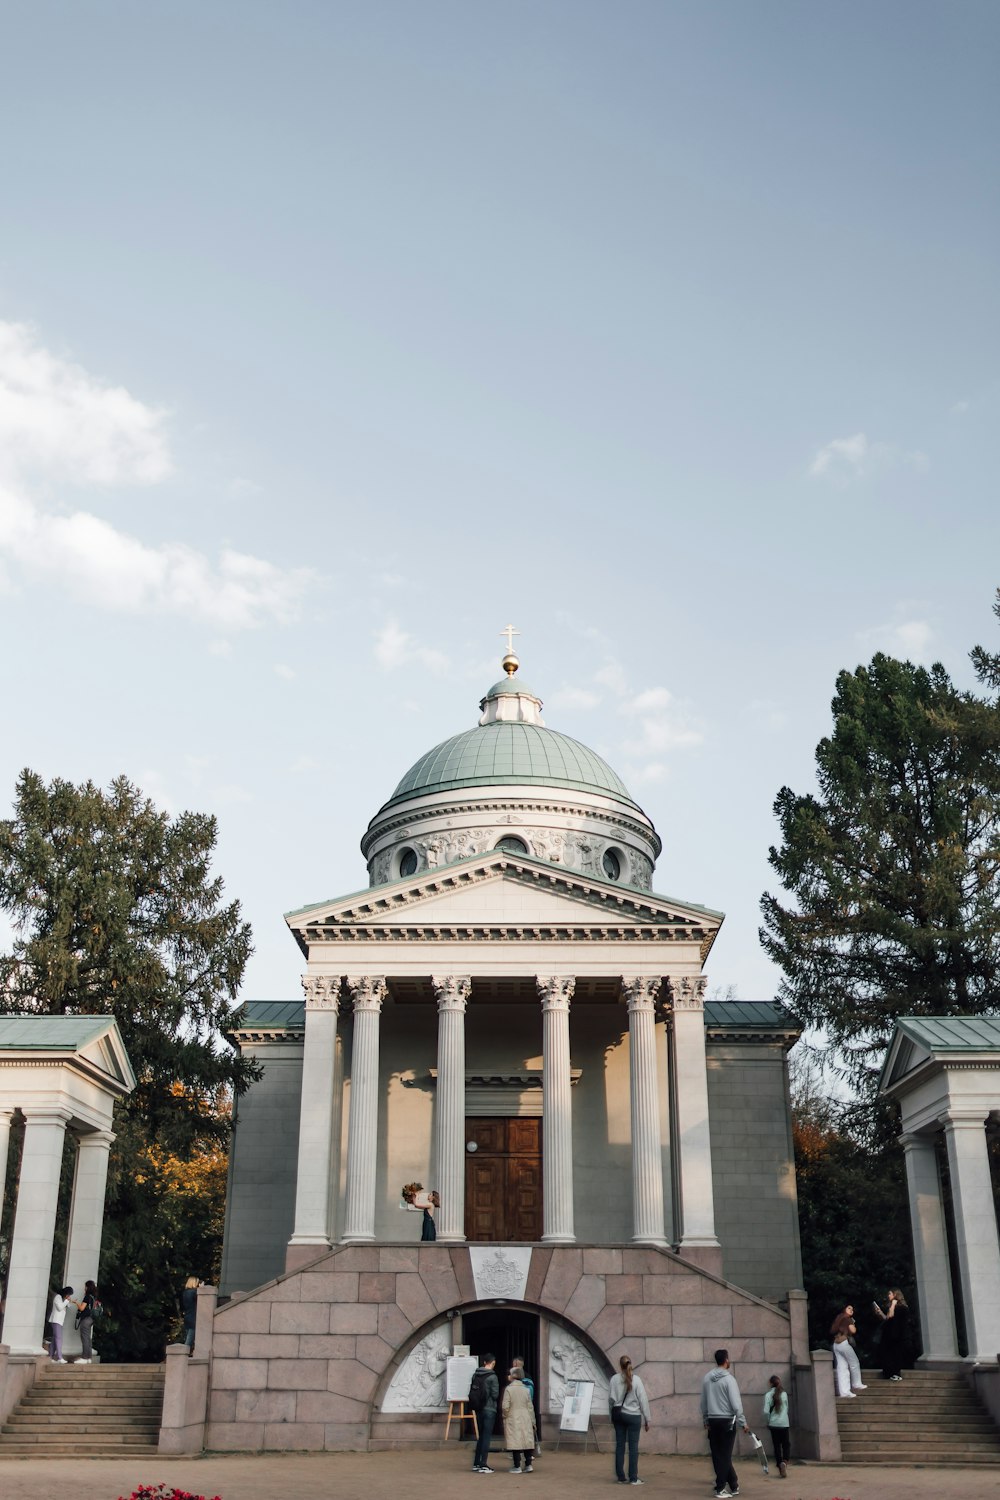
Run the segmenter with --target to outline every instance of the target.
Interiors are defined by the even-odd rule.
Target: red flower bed
[[[141,1486],[128,1497],[119,1496],[117,1500],[208,1500],[208,1497],[195,1495],[191,1492],[173,1487],[169,1488],[162,1483],[156,1486]],[[210,1500],[222,1500],[221,1496],[216,1495]]]

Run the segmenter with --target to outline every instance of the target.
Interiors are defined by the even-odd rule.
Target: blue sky
[[[990,604],[1000,579],[996,493],[1000,12],[994,4],[603,3],[130,4],[36,0],[6,13],[0,147],[0,681],[0,806],[21,768],[104,783],[124,771],[167,807],[213,810],[220,818],[219,868],[253,920],[257,946],[244,995],[297,995],[300,960],[280,913],[366,882],[357,839],[407,768],[429,746],[475,722],[479,696],[498,673],[502,625],[517,624],[524,676],[545,701],[545,721],[605,753],[653,818],[664,841],[656,888],[727,911],[709,982],[767,999],[777,983],[755,940],[777,789],[807,787],[837,674],[881,649],[943,663],[965,684],[972,644],[998,645]]]

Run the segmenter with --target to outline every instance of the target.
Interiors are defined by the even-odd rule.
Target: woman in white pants
[[[852,1399],[858,1391],[866,1389],[861,1379],[861,1371],[856,1352],[850,1342],[850,1336],[856,1333],[853,1305],[848,1304],[831,1325],[837,1396]]]

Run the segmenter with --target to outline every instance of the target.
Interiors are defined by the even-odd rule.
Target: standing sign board
[[[448,1356],[446,1363],[446,1400],[450,1402],[468,1402],[472,1377],[478,1367],[479,1360],[474,1356]]]
[[[592,1402],[595,1388],[593,1381],[577,1380],[566,1381],[565,1396],[560,1423],[560,1431],[587,1433],[590,1423]]]

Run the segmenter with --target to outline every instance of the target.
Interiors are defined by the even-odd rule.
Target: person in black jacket
[[[895,1382],[902,1381],[901,1368],[905,1356],[906,1326],[910,1310],[900,1289],[888,1291],[888,1310],[884,1312],[878,1304],[874,1304],[874,1311],[882,1321],[881,1346],[883,1378]]]
[[[90,1364],[92,1360],[92,1337],[95,1305],[98,1301],[98,1290],[94,1280],[86,1280],[84,1297],[79,1306],[75,1325],[80,1334],[82,1349],[82,1357],[75,1362],[79,1364]]]
[[[192,1352],[195,1340],[197,1303],[199,1282],[197,1277],[189,1276],[186,1281],[181,1296],[181,1309],[183,1316],[184,1343]]]
[[[490,1446],[496,1419],[500,1393],[499,1381],[495,1371],[495,1355],[486,1352],[483,1356],[473,1379],[485,1387],[483,1404],[476,1411],[479,1432],[472,1472],[493,1473],[493,1469],[489,1466]]]

